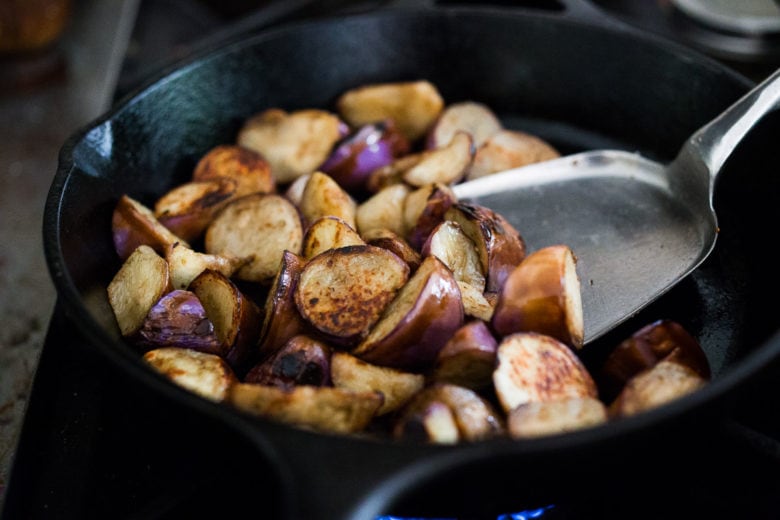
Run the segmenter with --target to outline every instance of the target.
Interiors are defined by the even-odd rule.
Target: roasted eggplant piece
[[[381,315],[381,319],[371,328],[367,336],[352,350],[352,354],[370,363],[415,372],[419,372],[429,368],[446,342],[463,323],[464,315],[459,288],[452,272],[436,256],[427,256],[416,271],[403,286]]]
[[[363,245],[327,250],[308,261],[301,271],[295,293],[295,302],[302,317],[328,339],[342,346],[354,345],[364,337],[379,319],[386,307],[393,299],[398,291],[406,282],[409,276],[409,267],[402,259],[387,250],[373,246]]]
[[[532,331],[553,336],[575,349],[582,348],[584,335],[584,321],[582,307],[580,280],[576,268],[576,258],[572,250],[566,245],[552,245],[532,252],[511,272],[500,290],[498,299],[492,319],[492,326],[496,333],[503,336],[516,332]]]

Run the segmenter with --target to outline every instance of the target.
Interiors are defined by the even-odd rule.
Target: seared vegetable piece
[[[492,320],[493,327],[497,334],[504,335],[524,331],[534,331],[552,336],[574,348],[581,348],[583,343],[584,327],[580,282],[576,269],[576,259],[571,249],[564,245],[552,245],[532,252],[512,271],[501,289]]]
[[[703,387],[708,382],[689,366],[670,360],[662,360],[650,368],[636,374],[627,382],[616,399],[609,406],[608,410],[610,417],[626,417],[655,408],[691,393]]]
[[[328,158],[318,169],[329,175],[341,186],[346,190],[354,192],[360,192],[365,189],[367,180],[371,172],[392,162],[396,158],[409,152],[410,146],[409,140],[400,132],[392,119],[367,124],[362,126],[339,142]]]
[[[152,210],[137,200],[125,194],[119,198],[114,208],[112,216],[112,236],[115,249],[120,259],[124,261],[141,245],[146,245],[152,248],[160,255],[164,255],[167,249],[173,244],[178,243],[188,245],[186,241],[175,234],[158,221]]]
[[[422,260],[420,253],[411,247],[405,239],[401,236],[389,229],[381,228],[375,228],[361,235],[367,244],[383,248],[388,250],[394,253],[404,260],[410,268],[410,272],[415,272]]]
[[[327,250],[308,261],[302,270],[295,293],[296,304],[302,316],[315,328],[337,343],[343,345],[352,345],[364,337],[379,318],[386,307],[406,281],[409,274],[409,268],[406,263],[393,253],[378,247],[363,245]]]
[[[410,193],[404,201],[403,216],[406,237],[412,247],[416,249],[421,249],[430,234],[445,218],[446,213],[457,200],[456,196],[448,186],[439,183],[435,183],[418,188]]]
[[[331,216],[323,216],[312,222],[304,234],[302,251],[304,258],[309,259],[326,250],[353,245],[365,245],[364,241],[358,233],[345,221],[339,217]]]
[[[463,323],[464,315],[459,288],[451,271],[436,256],[427,256],[384,311],[380,319],[364,339],[351,353],[370,363],[416,372],[423,371],[430,367],[444,344]]]
[[[356,391],[372,391],[380,393],[384,396],[384,402],[377,412],[378,416],[392,412],[404,406],[412,396],[423,388],[426,379],[423,375],[406,372],[386,367],[370,364],[348,353],[338,351],[333,353],[331,360],[331,378],[334,386]]]
[[[212,323],[207,317],[206,312],[197,296],[190,291],[176,289],[164,295],[149,311],[138,334],[139,338],[138,344],[148,347],[165,347],[170,346],[188,348],[217,355],[221,354],[221,343],[217,337]]]
[[[161,297],[172,289],[167,262],[148,245],[140,245],[135,250],[123,263],[108,285],[107,290],[108,299],[121,333],[125,337],[131,336],[138,332],[151,308],[159,301]]]
[[[567,346],[553,337],[531,332],[509,334],[499,342],[497,353],[497,365],[493,375],[493,382],[497,396],[505,412],[509,412],[516,407],[527,402],[556,400],[574,397],[598,397],[596,385],[587,369],[577,355]]]
[[[371,172],[366,181],[365,185],[368,192],[375,193],[386,187],[404,182],[403,177],[404,172],[414,166],[422,160],[424,156],[424,152],[417,152],[397,158],[390,163]]]
[[[169,347],[164,347],[152,350],[144,354],[143,360],[174,383],[196,394],[213,401],[224,401],[233,384],[238,384],[238,379],[226,361],[219,356],[185,348]]]
[[[526,256],[525,242],[520,234],[503,216],[484,206],[457,202],[448,209],[444,216],[445,220],[453,220],[458,223],[463,231],[475,244],[486,279],[485,290],[489,292],[499,292],[509,274]]]
[[[362,234],[378,229],[388,229],[403,237],[405,231],[403,216],[403,207],[405,199],[412,189],[404,184],[394,184],[380,190],[357,206],[356,215],[357,230]]]
[[[261,311],[254,302],[243,294],[232,280],[218,272],[207,269],[192,281],[189,287],[201,302],[221,344],[221,355],[226,359],[233,369],[239,371],[243,370],[254,355],[262,323]]]
[[[465,316],[477,318],[490,324],[494,311],[496,300],[493,293],[484,293],[478,288],[466,282],[458,281],[458,285],[461,291],[461,298],[463,303]]]
[[[287,186],[284,192],[284,196],[289,200],[298,208],[300,205],[305,187],[312,174],[311,173],[300,176]]]
[[[269,163],[257,152],[248,148],[231,144],[216,145],[202,156],[194,168],[192,181],[200,181],[227,178],[236,182],[236,196],[241,196],[256,192],[265,193],[272,193],[276,191],[275,180],[271,173]]]
[[[706,354],[696,339],[680,324],[671,320],[658,320],[641,328],[619,344],[607,357],[597,377],[604,399],[612,400],[631,377],[653,366],[664,359],[671,360],[690,367],[702,378],[709,379],[711,375],[709,363]]]
[[[284,251],[280,265],[266,298],[264,309],[264,316],[259,345],[259,356],[266,357],[275,352],[292,337],[304,333],[310,329],[310,325],[302,318],[295,303],[294,296],[299,276],[305,262],[303,258],[289,251]]]
[[[236,196],[237,182],[231,179],[219,179],[199,181],[191,181],[174,187],[156,201],[154,209],[155,215],[160,222],[177,235],[188,241],[198,240],[217,212]]]
[[[446,106],[427,135],[426,142],[426,147],[430,149],[446,146],[457,132],[462,131],[469,133],[472,137],[474,146],[479,147],[489,138],[502,129],[502,124],[492,110],[485,104],[473,101],[463,101],[450,104]]]
[[[270,108],[248,119],[238,133],[237,144],[256,151],[270,164],[271,172],[277,184],[287,184],[301,176],[313,172],[327,158],[336,142],[346,135],[348,129],[336,115],[323,110],[313,109],[306,109],[288,113],[282,109]]]
[[[457,444],[461,439],[458,423],[451,408],[442,402],[434,400],[420,407],[410,411],[403,419],[397,422],[394,429],[394,436],[411,442],[440,444]]]
[[[242,280],[269,283],[275,275],[283,252],[288,250],[298,254],[301,250],[303,235],[303,227],[299,212],[289,200],[279,195],[258,193],[245,196],[230,202],[214,219],[207,229],[204,242],[206,253],[252,259],[235,272],[235,278]]]
[[[443,404],[450,409],[458,427],[459,436],[466,441],[478,441],[503,435],[505,431],[505,426],[503,417],[487,400],[472,390],[455,385],[444,383],[435,383],[420,391],[403,410],[394,428],[394,435],[399,438],[409,433],[406,423],[411,419],[419,422],[418,416],[434,403],[438,402]]]
[[[436,87],[428,81],[422,81],[394,82],[361,86],[344,92],[337,100],[336,104],[339,114],[353,127],[390,119],[396,122],[400,131],[412,142],[423,136],[428,130],[444,108],[444,101]]]
[[[301,199],[298,206],[307,225],[324,216],[335,216],[341,218],[353,229],[357,229],[356,218],[357,204],[350,194],[344,190],[328,175],[322,172],[316,171],[310,175],[301,195]]]
[[[479,255],[475,244],[463,231],[460,225],[454,221],[448,220],[440,223],[429,236],[422,248],[421,252],[422,256],[435,255],[452,271],[456,279],[469,284],[481,292],[485,289],[485,277]]]
[[[191,281],[207,268],[217,271],[229,278],[243,265],[251,259],[219,255],[214,255],[196,251],[181,243],[175,243],[166,250],[165,258],[168,263],[173,287],[177,289],[186,289]]]
[[[600,425],[608,420],[607,409],[601,400],[591,397],[575,397],[558,400],[528,402],[518,406],[509,412],[507,422],[509,435],[515,439],[524,439],[564,433]]]
[[[330,371],[331,348],[324,343],[305,335],[299,335],[292,338],[276,352],[250,369],[244,378],[242,382],[276,386],[283,389],[289,389],[298,385],[325,386],[330,385]]]
[[[484,321],[478,320],[471,320],[458,329],[447,342],[437,356],[431,375],[433,380],[449,383],[477,390],[490,387],[492,380],[492,375],[497,362],[497,352],[498,342]]]
[[[498,172],[560,157],[560,153],[551,145],[537,136],[515,130],[503,129],[494,134],[476,149],[472,162],[466,174],[466,180],[471,180]]]
[[[457,132],[449,143],[439,148],[425,151],[419,162],[403,172],[402,180],[412,186],[419,187],[434,183],[450,185],[459,181],[463,178],[467,169],[471,163],[473,155],[473,140],[470,134],[463,132]]]
[[[318,431],[347,434],[360,432],[366,428],[383,402],[381,394],[373,392],[356,392],[340,388],[331,387],[297,386],[289,390],[284,390],[277,387],[246,383],[239,383],[230,388],[228,401],[238,409],[246,413]]]

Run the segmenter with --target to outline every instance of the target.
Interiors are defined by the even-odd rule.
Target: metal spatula
[[[555,243],[569,244],[578,259],[578,272],[581,278],[586,343],[603,335],[658,298],[699,266],[714,248],[718,231],[713,195],[717,178],[724,164],[736,147],[764,115],[776,108],[780,99],[780,74],[780,69],[691,136],[670,164],[660,164],[634,153],[616,150],[588,151],[476,179],[456,186],[455,193],[460,198],[490,207],[502,214],[520,231],[531,251]]]

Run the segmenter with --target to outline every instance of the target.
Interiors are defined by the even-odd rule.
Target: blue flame
[[[549,505],[540,508],[525,510],[518,512],[503,514],[499,515],[495,520],[527,520],[540,519],[550,510],[555,507],[553,505]],[[459,520],[456,518],[405,517],[391,516],[386,516],[377,517],[375,520]]]

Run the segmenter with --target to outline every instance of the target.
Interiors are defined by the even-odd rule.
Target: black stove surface
[[[191,414],[151,390],[135,384],[128,376],[92,349],[57,307],[54,312],[40,360],[6,494],[2,520],[31,519],[128,519],[235,518],[253,512],[262,519],[279,517],[281,490],[251,477],[263,472],[264,462],[250,442],[216,420]],[[780,414],[767,413],[766,403],[780,393],[780,378],[768,377],[754,382],[735,403],[733,421],[701,440],[700,450],[693,451],[683,473],[638,481],[610,478],[602,496],[576,503],[542,504],[539,510],[478,513],[479,504],[456,520],[540,518],[548,519],[611,518],[723,518],[780,519]],[[212,35],[215,39],[236,36],[245,25],[244,10],[233,2],[212,3],[181,0],[142,0],[134,39],[117,86],[117,98],[126,94],[158,67],[183,55]],[[603,9],[612,9],[616,16],[632,20],[632,6],[646,15],[637,22],[659,32],[671,30],[664,21],[666,3],[641,2],[598,2]],[[273,2],[275,11],[251,11],[254,22],[275,23],[312,9],[315,2],[288,2],[285,9]],[[759,78],[773,63],[749,64],[750,73]],[[178,31],[168,31],[163,20],[175,20],[180,8]],[[426,504],[426,510],[436,510],[437,504]]]

